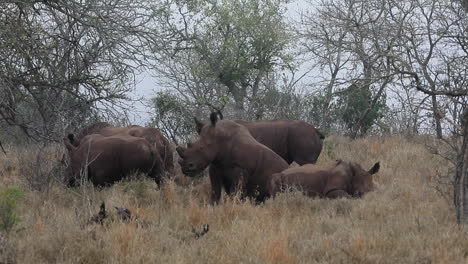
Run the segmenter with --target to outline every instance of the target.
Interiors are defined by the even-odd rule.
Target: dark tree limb
[[[7,154],[0,140],[0,147],[4,154],[6,155]]]
[[[414,72],[401,70],[397,69],[397,71],[401,74],[408,75],[414,78],[417,90],[429,95],[442,95],[456,97],[464,96],[468,95],[468,89],[458,89],[451,91],[444,90],[442,91],[435,91],[437,90],[432,91],[425,88],[423,86],[420,81],[418,74]]]

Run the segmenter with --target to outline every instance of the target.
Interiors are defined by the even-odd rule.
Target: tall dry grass
[[[436,173],[447,169],[447,162],[427,151],[423,144],[396,137],[388,138],[372,137],[353,141],[343,138],[328,138],[318,164],[330,164],[339,158],[355,161],[368,168],[377,161],[381,161],[381,171],[374,177],[379,189],[360,200],[330,200],[310,199],[299,193],[285,193],[258,206],[248,201],[225,197],[224,202],[216,206],[207,205],[210,187],[206,178],[200,182],[181,179],[169,183],[160,190],[150,179],[139,179],[122,182],[100,191],[89,185],[74,189],[67,189],[56,181],[48,183],[47,190],[32,188],[21,172],[22,164],[13,155],[0,156],[0,186],[18,185],[25,191],[25,198],[21,201],[18,212],[22,219],[8,237],[9,255],[3,254],[3,260],[19,263],[465,263],[468,255],[468,237],[456,226],[453,206],[434,189]],[[89,219],[98,212],[101,201],[105,201],[111,215],[102,225],[89,223]],[[112,206],[128,207],[137,218],[127,222],[118,219]],[[191,229],[200,230],[204,223],[209,224],[210,232],[197,239]]]

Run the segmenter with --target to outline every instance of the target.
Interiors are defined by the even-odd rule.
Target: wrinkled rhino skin
[[[70,164],[66,171],[69,186],[75,186],[83,174],[87,174],[87,178],[96,186],[103,186],[111,184],[122,179],[133,172],[139,172],[146,173],[160,185],[160,171],[163,166],[162,161],[153,145],[143,138],[128,136],[114,136],[106,137],[99,134],[91,134],[83,138],[77,147],[72,144],[69,138],[64,138],[64,143],[68,151],[70,159]]]
[[[252,122],[240,120],[232,120],[235,122],[247,128],[250,134],[260,143],[269,148],[285,160],[289,165],[294,161],[301,165],[310,163],[312,164],[316,162],[322,150],[324,136],[314,127],[306,122],[286,120]],[[209,175],[212,186],[216,186],[221,185],[229,196],[238,190],[242,190],[245,182],[241,177],[247,173],[240,168],[234,165],[231,169],[219,168],[217,163],[212,163],[209,168]],[[194,118],[197,131],[199,135],[206,124]],[[215,201],[219,199],[220,194],[213,195]],[[222,115],[219,111],[218,114],[222,120]]]
[[[311,163],[311,164],[315,164],[322,150],[324,136],[313,126],[303,121],[293,120],[260,121],[256,122],[252,122],[240,120],[233,120],[233,121],[246,127],[252,136],[260,143],[268,147],[280,156],[289,164],[290,164],[294,161],[300,165]],[[201,130],[206,124],[195,118],[196,129],[199,134]]]
[[[174,170],[173,149],[168,139],[161,133],[159,129],[155,128],[149,128],[136,125],[125,127],[115,127],[105,122],[99,122],[91,125],[82,129],[77,136],[70,140],[74,146],[78,146],[84,137],[90,134],[100,134],[104,136],[115,136],[119,135],[124,136],[124,135],[144,138],[150,143],[155,145],[161,158],[164,162],[164,166],[161,171],[167,172],[169,177],[174,174]]]
[[[335,166],[327,169],[323,169],[315,165],[308,164],[298,167],[286,169],[285,171],[272,175],[269,191],[273,196],[280,192],[284,191],[289,188],[293,188],[301,191],[305,194],[312,197],[331,198],[349,197],[360,198],[366,193],[374,190],[373,175],[379,171],[380,165],[378,161],[370,170],[366,171],[357,163],[338,160]]]
[[[214,175],[223,175],[225,183],[218,177],[211,178],[212,174],[210,176],[212,190],[211,201],[214,203],[218,202],[220,198],[222,185],[229,181],[233,185],[238,183],[237,175],[232,173],[233,169],[238,169],[243,173],[242,182],[242,186],[243,194],[260,202],[270,196],[267,189],[270,178],[273,173],[280,172],[289,167],[288,164],[278,155],[270,149],[262,144],[256,141],[245,127],[230,120],[224,120],[218,121],[216,113],[212,113],[210,117],[211,124],[205,126],[201,129],[199,138],[196,142],[188,144],[186,148],[180,146],[176,149],[181,158],[179,162],[184,173],[189,176],[194,176],[201,172],[210,164],[214,164],[217,171]],[[235,186],[229,186],[229,191]]]

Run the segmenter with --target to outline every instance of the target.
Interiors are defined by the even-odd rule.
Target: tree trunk
[[[431,97],[432,101],[433,112],[436,129],[436,135],[438,139],[442,139],[442,134],[441,117],[438,108],[437,100],[436,95],[432,95]]]
[[[330,107],[333,97],[333,89],[335,85],[337,77],[339,70],[339,66],[336,66],[333,71],[331,75],[331,78],[325,89],[325,103],[323,107],[322,117],[320,121],[321,121],[321,124],[320,124],[322,132],[328,133],[331,127],[330,112]]]
[[[2,145],[1,140],[0,142],[0,148],[6,156],[6,154],[7,154],[5,150]]]
[[[246,96],[245,94],[245,90],[243,88],[239,88],[229,77],[225,77],[225,75],[221,74],[218,76],[218,80],[224,85],[228,88],[228,90],[233,97],[235,105],[233,106],[235,107],[234,112],[234,116],[237,118],[243,119],[244,117],[243,116],[245,112],[244,104],[244,100]]]
[[[463,131],[462,145],[457,158],[457,164],[456,173],[454,179],[454,202],[456,210],[457,222],[460,224],[468,224],[468,156],[466,150],[468,143],[468,108],[466,108],[463,114],[462,121],[463,127]]]
[[[244,116],[245,112],[244,103],[244,96],[242,95],[240,91],[234,91],[236,92],[232,93],[235,103],[234,108],[235,106],[234,113],[235,117],[243,119],[245,118]]]

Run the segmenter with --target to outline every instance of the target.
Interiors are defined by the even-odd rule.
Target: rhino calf
[[[374,190],[373,175],[379,171],[380,165],[378,161],[370,170],[366,171],[357,163],[338,160],[336,164],[332,168],[324,169],[314,165],[308,164],[298,167],[290,168],[278,173],[273,174],[270,182],[269,191],[273,196],[280,192],[284,191],[290,188],[298,189],[307,195],[313,197],[330,198],[351,197],[360,198],[366,193]]]

